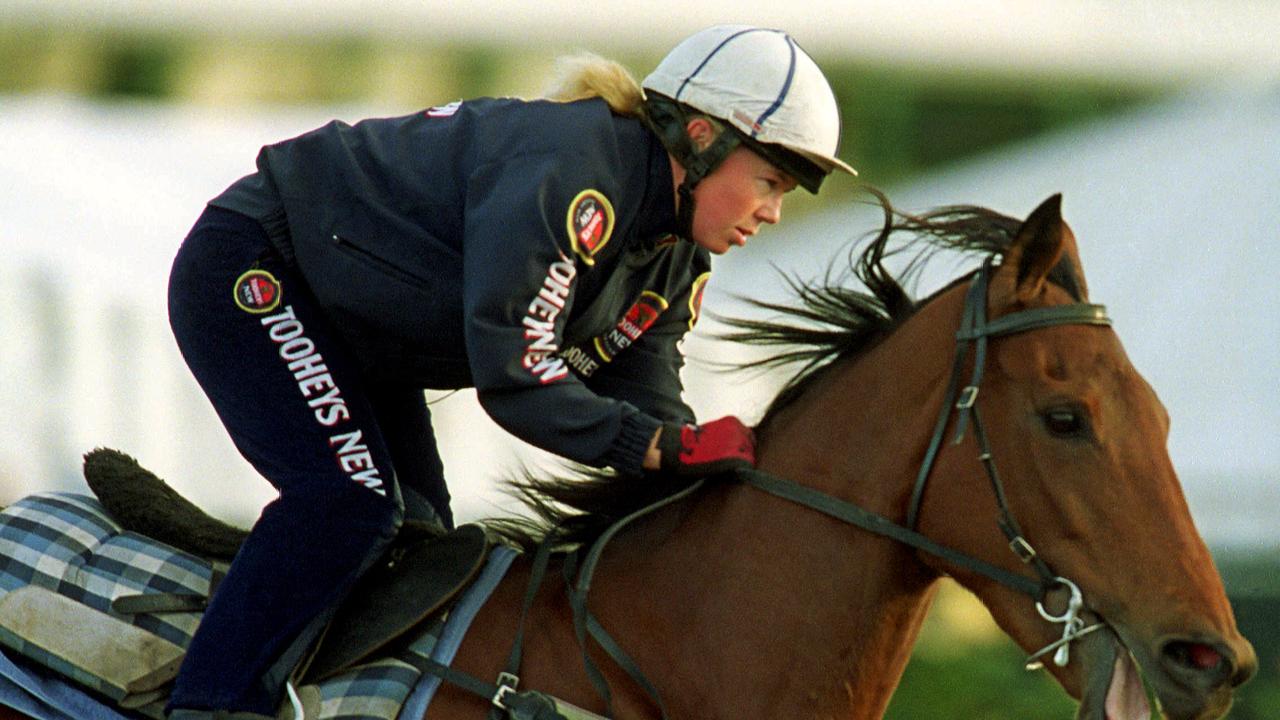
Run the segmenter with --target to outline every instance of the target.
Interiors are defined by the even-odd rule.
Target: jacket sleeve
[[[589,163],[546,154],[508,158],[479,166],[470,176],[466,201],[463,308],[466,346],[480,403],[494,421],[520,439],[572,460],[596,466],[609,466],[626,473],[640,473],[643,456],[661,421],[629,403],[601,396],[589,389],[557,354],[563,345],[563,334],[574,299],[577,276],[586,256],[570,237],[570,209],[585,190],[593,190],[607,198],[613,189],[594,184],[601,181],[589,176]],[[606,217],[606,234],[617,217]]]

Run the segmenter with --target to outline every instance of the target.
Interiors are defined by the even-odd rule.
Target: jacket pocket
[[[395,262],[379,254],[347,235],[335,232],[331,234],[331,241],[339,252],[380,273],[388,276],[421,291],[428,291],[432,284],[425,278],[404,268]]]

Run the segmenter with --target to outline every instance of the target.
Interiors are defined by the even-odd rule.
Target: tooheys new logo
[[[587,189],[580,192],[570,203],[566,221],[566,227],[573,251],[589,266],[595,263],[594,257],[609,241],[614,226],[614,211],[611,203],[603,193],[594,189]]]
[[[604,335],[593,340],[595,347],[601,358],[607,362],[612,360],[614,356],[634,343],[646,330],[652,326],[659,316],[669,305],[666,299],[653,291],[645,291],[637,301],[631,306],[615,328]]]
[[[317,423],[327,428],[339,428],[351,422],[352,416],[344,397],[314,341],[307,336],[303,324],[297,317],[292,305],[286,305],[281,312],[263,317],[259,320],[271,341],[277,345],[280,358],[286,363]],[[380,495],[386,496],[385,483],[368,447],[363,441],[363,431],[358,427],[344,432],[335,432],[328,437],[328,444],[334,451],[336,462],[352,480]]]
[[[589,377],[600,367],[600,361],[609,362],[619,353],[632,345],[647,330],[652,326],[669,305],[668,301],[656,292],[645,291],[613,329],[601,336],[594,338],[591,344],[595,351],[594,356],[590,351],[579,346],[567,348],[561,355],[574,369],[580,376]]]
[[[564,360],[557,356],[559,348],[555,325],[557,319],[564,308],[576,275],[576,267],[570,258],[561,253],[559,260],[550,264],[541,288],[530,303],[522,323],[524,327],[524,337],[527,343],[521,364],[544,385],[564,377],[569,373]]]

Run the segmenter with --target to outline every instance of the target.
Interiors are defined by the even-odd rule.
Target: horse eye
[[[1080,411],[1070,408],[1054,408],[1042,413],[1042,419],[1047,430],[1052,434],[1059,437],[1078,437],[1084,434],[1087,428],[1085,417]]]

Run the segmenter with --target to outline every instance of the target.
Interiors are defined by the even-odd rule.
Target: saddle
[[[338,608],[302,673],[303,683],[317,682],[392,649],[400,639],[412,637],[413,631],[443,608],[468,586],[483,564],[489,545],[486,533],[478,525],[464,525],[446,535],[424,536],[411,530],[403,540],[399,537],[375,566],[362,577],[350,595]]]
[[[485,559],[491,542],[479,525],[465,525],[447,534],[436,524],[407,520],[385,554],[368,570],[338,609],[312,652],[299,668],[302,682],[313,683],[337,674],[391,649],[448,605],[472,581]],[[87,482],[106,509],[127,529],[160,539],[197,554],[230,558],[246,533],[210,517],[125,453],[100,448],[86,455],[84,470]],[[116,597],[111,609],[124,614],[202,611],[216,590],[217,574],[208,597],[187,594],[149,593]],[[186,534],[182,528],[198,528],[198,533]]]

